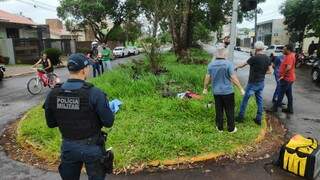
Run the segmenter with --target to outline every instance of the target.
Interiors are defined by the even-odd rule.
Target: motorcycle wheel
[[[42,81],[38,78],[32,78],[28,81],[27,86],[27,88],[30,94],[35,95],[39,94],[42,90],[43,89],[43,85]]]
[[[316,69],[312,72],[312,80],[315,82],[320,82],[320,70]]]
[[[4,77],[4,75],[2,71],[0,71],[0,80],[1,82]]]
[[[303,63],[302,62],[301,60],[298,60],[295,65],[296,69],[297,68],[301,67]]]

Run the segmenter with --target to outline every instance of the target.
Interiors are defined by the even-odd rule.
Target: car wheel
[[[320,70],[319,69],[315,69],[312,73],[312,80],[315,82],[319,82],[320,80]]]

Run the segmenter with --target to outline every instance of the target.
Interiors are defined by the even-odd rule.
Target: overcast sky
[[[21,12],[24,16],[32,18],[34,22],[40,24],[44,24],[46,18],[57,18],[56,12],[56,8],[59,4],[59,0],[0,0],[0,9],[6,11],[17,14]],[[263,14],[258,16],[258,22],[266,21],[273,19],[281,18],[283,16],[279,12],[279,8],[285,0],[266,0],[266,2],[258,5],[263,10]],[[241,28],[243,27],[254,28],[254,22],[249,22],[245,21],[237,26]]]
[[[258,5],[263,11],[263,13],[259,15],[258,16],[258,23],[260,22],[267,21],[272,19],[276,19],[283,18],[279,11],[280,6],[286,1],[284,0],[266,0],[266,2],[265,3],[261,3]],[[245,21],[243,23],[238,25],[239,28],[247,27],[248,28],[254,28],[254,21],[251,22]]]

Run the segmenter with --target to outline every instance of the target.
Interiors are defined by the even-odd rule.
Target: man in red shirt
[[[284,97],[284,95],[286,95],[288,100],[288,105],[287,109],[283,109],[282,112],[293,114],[293,103],[292,86],[295,80],[296,80],[295,71],[295,63],[296,61],[295,54],[293,51],[293,46],[291,45],[286,45],[283,50],[283,52],[285,56],[283,61],[280,66],[279,72],[280,78],[280,90],[279,95],[277,101],[274,105],[273,107],[273,111],[276,112],[278,111],[278,107],[281,107],[282,102]]]

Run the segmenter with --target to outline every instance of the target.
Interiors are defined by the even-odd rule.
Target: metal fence
[[[75,52],[75,43],[73,40],[67,39],[46,39],[42,40],[36,39],[12,39],[13,43],[13,46],[15,61],[16,64],[32,64],[36,62],[39,58],[41,55],[42,51],[48,48],[55,48],[61,50],[61,52],[65,55],[69,55],[74,52]]]

